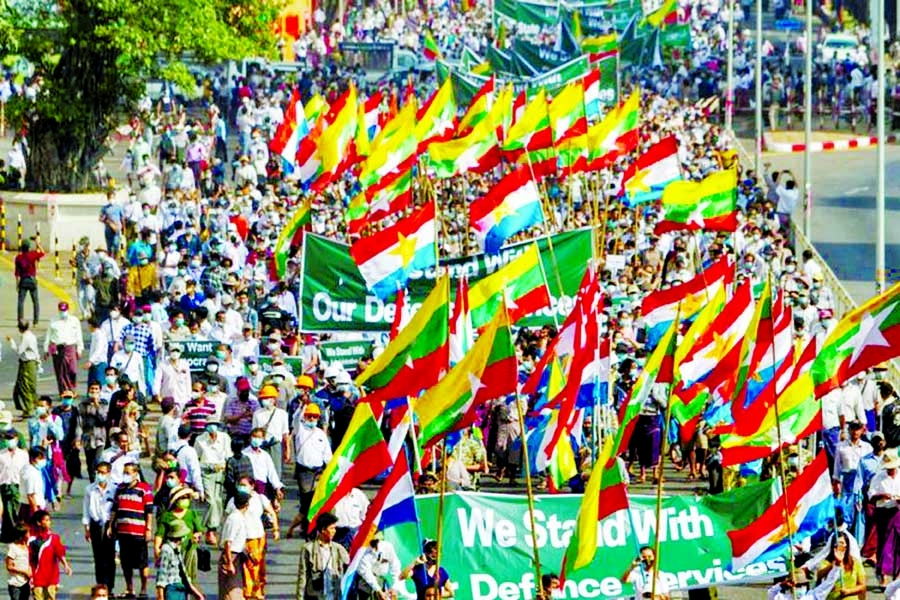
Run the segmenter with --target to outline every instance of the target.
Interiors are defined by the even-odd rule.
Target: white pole
[[[885,10],[883,1],[877,1],[876,33],[877,55],[877,104],[876,108],[877,130],[877,180],[876,203],[876,288],[878,294],[885,290],[885,144],[885,91],[886,85],[885,24]]]
[[[812,96],[813,92],[812,81],[812,60],[813,48],[812,33],[813,9],[812,4],[813,0],[806,0],[806,24],[805,35],[806,39],[805,58],[804,93],[804,183],[805,187],[804,204],[803,229],[807,240],[811,239],[812,184],[812,155],[810,151],[812,140]]]
[[[756,139],[755,150],[755,170],[757,177],[761,177],[762,171],[762,146],[763,142],[762,101],[762,0],[756,0],[755,6],[756,10],[756,33],[755,48],[756,52],[755,71],[755,135]]]
[[[735,0],[730,0],[729,5],[728,33],[727,46],[727,73],[725,111],[725,126],[726,130],[733,139],[733,122],[734,78],[733,74],[734,52],[734,39],[735,35],[734,28],[734,16]]]

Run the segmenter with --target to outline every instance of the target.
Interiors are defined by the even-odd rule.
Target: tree
[[[17,98],[9,105],[10,123],[26,128],[29,148],[26,185],[29,190],[67,192],[85,190],[90,180],[90,173],[106,153],[109,134],[134,112],[149,77],[165,78],[183,87],[196,85],[184,59],[204,64],[219,64],[228,60],[271,54],[276,44],[271,28],[284,0],[59,0],[58,4],[27,4],[51,0],[19,0],[0,9],[0,49],[21,56],[34,65],[38,91],[35,99]]]

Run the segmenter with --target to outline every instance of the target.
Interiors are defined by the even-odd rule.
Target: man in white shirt
[[[198,493],[201,499],[205,499],[204,495],[205,490],[203,485],[202,472],[197,451],[189,445],[189,440],[191,436],[191,429],[190,425],[184,424],[178,428],[178,441],[168,449],[176,458],[179,464],[179,468],[184,475],[183,480],[183,484],[192,488]]]
[[[400,597],[401,582],[400,577],[401,565],[393,545],[383,539],[383,532],[377,531],[368,548],[365,548],[357,568],[357,583],[362,593],[369,597],[375,596],[380,592],[391,592],[394,598]]]
[[[100,327],[107,335],[109,346],[107,353],[107,361],[111,358],[116,349],[117,341],[121,338],[125,327],[131,323],[129,319],[123,316],[119,307],[115,306],[110,309],[108,318],[102,322]]]
[[[883,470],[873,477],[868,490],[869,501],[875,503],[874,520],[876,529],[880,532],[876,556],[876,575],[879,579],[880,585],[885,586],[885,578],[881,568],[887,530],[890,522],[898,512],[898,500],[900,500],[900,475],[898,471],[900,467],[900,460],[895,451],[888,451],[883,455],[882,464]]]
[[[205,432],[201,434],[196,438],[194,446],[201,466],[202,480],[208,506],[208,510],[204,519],[204,525],[207,530],[207,542],[213,545],[217,544],[215,536],[222,523],[224,494],[223,484],[226,461],[231,455],[231,439],[218,422],[208,421]]]
[[[111,464],[110,473],[110,481],[113,486],[117,486],[125,481],[124,467],[129,463],[137,463],[140,458],[140,450],[132,451],[130,447],[130,438],[128,434],[113,427],[109,434],[111,445],[100,454],[99,461]]]
[[[159,384],[158,388],[161,397],[172,397],[179,409],[183,409],[191,397],[191,381],[190,368],[188,362],[181,358],[182,350],[180,346],[172,346],[168,353],[168,359],[162,362],[158,370]]]
[[[655,552],[649,546],[645,546],[640,549],[640,555],[631,563],[621,578],[621,582],[634,585],[636,599],[669,600],[669,588],[661,574],[655,566]]]
[[[80,320],[69,312],[68,302],[59,302],[58,307],[59,313],[58,318],[51,320],[46,335],[43,349],[45,356],[52,357],[55,374],[59,393],[69,390],[75,390],[77,385],[78,360],[84,350],[83,338]]]
[[[107,526],[109,522],[115,488],[111,485],[109,480],[111,467],[110,463],[102,462],[96,466],[96,480],[86,488],[83,504],[82,519],[85,540],[91,544],[93,557],[96,583],[106,585],[108,590],[114,589],[116,565],[115,560],[115,539],[108,535]]]
[[[251,431],[250,447],[244,449],[242,453],[249,458],[251,463],[256,491],[263,494],[267,486],[271,486],[275,491],[279,500],[283,497],[283,485],[270,455],[262,449],[266,433],[263,428],[256,428]]]
[[[338,517],[337,530],[334,540],[347,546],[352,542],[353,538],[365,519],[366,512],[369,506],[369,501],[365,494],[358,488],[353,488],[350,492],[338,501],[333,509],[334,514]]]
[[[48,510],[47,502],[44,489],[43,469],[46,467],[47,461],[44,449],[39,447],[34,447],[29,452],[29,463],[22,471],[20,486],[23,508],[26,508],[28,518],[38,510]]]
[[[19,437],[15,430],[11,429],[4,434],[7,441],[7,448],[0,453],[0,501],[2,501],[2,529],[0,529],[0,535],[4,540],[12,538],[19,507],[19,489],[22,473],[29,463],[29,457],[27,452],[19,447]]]
[[[254,412],[252,423],[253,429],[262,429],[265,433],[263,447],[268,453],[272,460],[279,478],[282,478],[282,466],[283,462],[291,463],[290,432],[287,411],[277,406],[277,395],[273,396],[271,391],[272,386],[264,386],[260,392],[258,398],[261,408]]]
[[[222,556],[220,560],[220,568],[218,585],[219,597],[226,598],[233,597],[234,592],[238,592],[238,597],[243,597],[243,554],[245,550],[247,538],[246,514],[249,504],[249,494],[238,494],[234,500],[235,510],[228,515],[224,523],[221,534]]]
[[[126,335],[124,339],[124,346],[114,354],[110,362],[110,366],[116,369],[120,375],[127,375],[128,378],[136,388],[139,394],[147,395],[147,388],[145,377],[144,358],[136,348],[134,338],[130,335]]]
[[[823,429],[823,438],[825,449],[831,466],[833,466],[834,457],[839,439],[840,433],[845,423],[844,416],[842,409],[842,390],[839,388],[829,392],[821,398],[821,402]]]
[[[293,433],[293,440],[295,463],[295,474],[299,487],[299,513],[292,523],[289,532],[302,524],[302,531],[306,532],[307,516],[315,488],[317,478],[332,459],[332,451],[330,443],[324,431],[317,426],[322,415],[321,410],[317,404],[311,402],[303,408],[302,417]]]

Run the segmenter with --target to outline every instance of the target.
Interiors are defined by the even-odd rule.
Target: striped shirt
[[[210,417],[214,415],[217,411],[215,403],[209,402],[204,399],[202,403],[198,404],[190,403],[185,409],[183,416],[183,420],[187,422],[190,426],[192,434],[198,435],[204,431],[208,422]]]
[[[152,513],[154,497],[150,487],[147,483],[140,482],[133,487],[122,485],[117,490],[113,502],[113,510],[115,514],[115,526],[117,535],[126,535],[144,537],[147,525],[147,517]]]

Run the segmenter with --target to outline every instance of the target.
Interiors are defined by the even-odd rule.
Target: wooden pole
[[[446,485],[447,467],[448,457],[446,449],[446,439],[441,443],[442,451],[442,462],[439,495],[437,530],[436,542],[437,544],[437,551],[434,581],[435,599],[440,600],[442,596],[442,592],[440,582],[440,574],[442,554],[443,534],[443,520],[445,504]],[[426,566],[426,576],[427,574],[427,564]]]
[[[522,453],[526,485],[528,509],[531,528],[532,548],[533,554],[532,558],[536,577],[535,583],[536,589],[540,590],[542,577],[536,529],[534,497],[529,455],[526,439],[526,433],[524,417],[518,392],[516,394],[516,408],[520,429],[520,434],[522,442]],[[506,310],[505,301],[504,303],[504,310]]]

